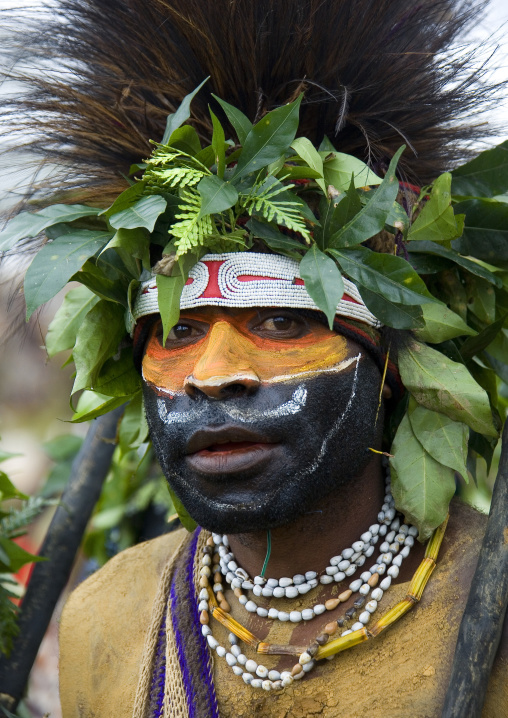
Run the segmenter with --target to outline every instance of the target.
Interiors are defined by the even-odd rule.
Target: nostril
[[[234,383],[224,387],[220,390],[220,394],[223,399],[228,397],[233,398],[240,397],[249,393],[250,393],[248,387],[242,384],[238,383]]]

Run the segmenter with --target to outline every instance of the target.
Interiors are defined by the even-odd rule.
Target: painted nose
[[[221,400],[252,395],[257,391],[261,382],[249,359],[249,353],[246,339],[228,322],[217,322],[212,328],[207,342],[190,375],[186,377],[184,384],[185,391],[191,398],[197,398],[202,394],[212,399]]]

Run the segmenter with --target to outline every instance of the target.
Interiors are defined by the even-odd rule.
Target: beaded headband
[[[219,306],[241,308],[270,306],[318,310],[318,306],[308,294],[299,272],[299,263],[287,257],[272,254],[237,252],[221,254],[207,254],[192,267],[180,300],[180,309],[190,309],[200,306]],[[383,326],[366,307],[356,286],[344,277],[344,293],[337,306],[336,315],[350,318],[376,328]],[[126,319],[127,328],[132,336],[136,322],[140,317],[159,312],[158,295],[155,274],[150,279],[142,283],[132,312],[128,312]]]

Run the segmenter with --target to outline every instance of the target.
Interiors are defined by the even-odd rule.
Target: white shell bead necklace
[[[320,576],[315,572],[310,571],[305,574],[283,579],[266,579],[257,575],[252,581],[244,570],[238,566],[229,547],[227,536],[212,534],[215,550],[213,560],[209,549],[203,554],[200,575],[209,578],[214,575],[213,591],[218,597],[223,596],[223,583],[218,579],[221,574],[235,591],[239,601],[247,611],[272,620],[296,622],[307,621],[334,609],[342,602],[346,601],[357,592],[359,597],[343,618],[337,619],[337,626],[343,627],[347,620],[356,617],[357,611],[364,607],[356,622],[340,634],[344,636],[366,625],[393,579],[397,578],[403,559],[408,556],[418,532],[415,527],[401,523],[396,513],[390,487],[390,478],[387,474],[385,499],[378,517],[378,523],[373,525],[350,547],[331,559],[327,568]],[[206,623],[201,629],[211,649],[224,658],[236,675],[242,678],[246,684],[269,691],[283,688],[302,677],[314,667],[315,663],[309,649],[300,655],[301,672],[272,671],[244,655],[238,645],[238,639],[233,633],[229,634],[230,650],[225,649],[212,634],[210,626]],[[242,590],[251,590],[255,595],[273,598],[295,598],[322,584],[344,581],[346,577],[352,576],[372,553],[380,537],[384,539],[379,547],[380,553],[374,565],[349,584],[349,588],[342,592],[337,599],[332,599],[305,609],[288,612],[273,608],[267,609],[248,599]],[[199,594],[199,611],[208,613],[209,608],[208,591],[204,587]],[[371,599],[365,603],[369,594]]]

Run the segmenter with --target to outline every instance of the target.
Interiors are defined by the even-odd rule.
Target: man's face
[[[295,311],[284,309],[229,309],[208,307],[184,311],[163,347],[161,320],[153,322],[142,363],[146,411],[155,450],[166,478],[192,517],[204,528],[223,533],[263,530],[286,524],[312,508],[313,504],[359,474],[370,460],[368,449],[378,443],[381,427],[375,423],[381,376],[373,361],[359,345]]]

